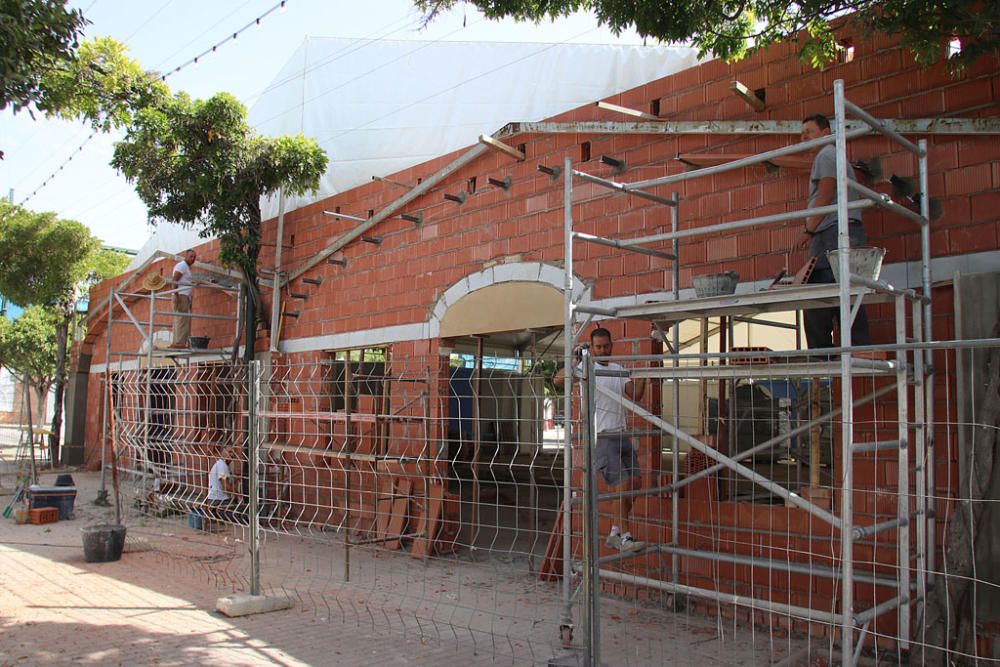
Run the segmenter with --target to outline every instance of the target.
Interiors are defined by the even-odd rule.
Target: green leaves
[[[204,234],[219,237],[222,261],[241,269],[248,278],[255,279],[260,240],[260,199],[285,187],[289,193],[301,194],[317,188],[327,165],[327,155],[315,142],[302,136],[271,138],[259,136],[247,123],[245,107],[229,93],[220,93],[207,100],[193,100],[185,94],[180,93],[136,114],[124,140],[116,145],[112,164],[134,183],[152,218],[193,226],[201,223]]]
[[[65,0],[0,0],[0,92],[0,111],[9,106],[16,112],[38,101],[43,94],[42,79],[48,72],[72,60],[79,36],[86,22],[80,10],[67,10]]]
[[[593,11],[600,22],[616,33],[632,27],[642,36],[670,43],[689,43],[697,47],[702,55],[712,55],[727,60],[742,58],[750,49],[797,38],[801,44],[800,57],[815,67],[822,67],[837,58],[837,44],[828,24],[831,19],[849,15],[849,21],[863,32],[880,31],[899,36],[922,64],[931,64],[945,55],[945,43],[953,37],[961,39],[963,49],[948,60],[954,69],[966,67],[980,57],[994,57],[1000,45],[1000,2],[973,0],[803,0],[796,2],[774,0],[466,0],[489,17],[539,21],[545,18],[556,19],[576,11]],[[425,21],[430,21],[439,13],[458,4],[458,0],[415,0],[416,6],[425,12]]]
[[[61,315],[55,308],[38,306],[34,306],[26,309],[16,321],[11,322],[5,318],[0,318],[0,364],[17,373],[27,376],[33,385],[44,390],[50,385],[55,374],[57,357],[57,348],[55,330],[61,319]]]
[[[54,213],[35,213],[23,208],[0,202],[0,293],[18,305],[53,305],[72,298],[74,288],[87,277],[91,269],[86,261],[99,250],[99,242],[84,225],[75,221],[58,219]]]
[[[37,102],[36,107],[48,115],[69,119],[84,118],[95,130],[104,131],[127,126],[136,111],[157,103],[168,95],[168,88],[153,74],[144,72],[137,62],[128,57],[126,46],[110,38],[99,38],[82,44],[73,59],[48,71],[42,76],[41,85],[44,93]]]

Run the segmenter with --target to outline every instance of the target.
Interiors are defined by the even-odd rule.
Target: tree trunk
[[[26,375],[24,377],[23,388],[26,404],[26,409],[28,436],[28,444],[30,452],[31,478],[32,484],[37,484],[38,480],[35,453],[33,422],[31,394],[34,387]]]
[[[49,438],[50,462],[54,468],[57,464],[59,458],[66,379],[66,370],[68,351],[68,341],[70,324],[73,314],[72,310],[67,308],[63,313],[63,318],[56,328],[57,353],[55,378],[54,383],[54,403],[51,424],[51,434]]]

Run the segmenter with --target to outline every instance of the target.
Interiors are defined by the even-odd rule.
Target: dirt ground
[[[563,648],[558,631],[563,608],[559,583],[539,582],[515,553],[467,553],[423,562],[376,547],[346,551],[338,534],[284,529],[263,531],[260,568],[264,591],[291,596],[294,605],[289,610],[232,620],[214,612],[216,598],[231,592],[248,592],[250,567],[245,528],[229,525],[210,533],[189,528],[184,516],[155,519],[124,508],[128,537],[122,560],[111,563],[84,562],[80,527],[113,519],[113,510],[93,504],[100,484],[100,473],[71,470],[78,492],[73,520],[46,525],[18,525],[10,518],[0,523],[0,664],[335,664],[462,665],[489,663],[545,665],[557,657],[574,665],[580,646]],[[668,612],[653,604],[602,598],[601,659],[606,665],[770,665],[800,651],[807,643],[783,634],[742,628],[715,618]],[[0,475],[0,504],[6,506],[14,479],[10,473]],[[43,472],[40,483],[53,483],[56,472]],[[813,642],[814,657],[829,650]]]

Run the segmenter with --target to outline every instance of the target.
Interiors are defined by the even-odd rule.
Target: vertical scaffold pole
[[[259,464],[260,432],[259,423],[261,412],[261,384],[262,366],[261,361],[255,359],[249,364],[248,411],[248,454],[249,482],[248,535],[251,569],[250,594],[256,596],[260,595],[259,490]]]
[[[679,547],[679,505],[680,491],[675,488],[671,495],[671,545]],[[672,291],[674,300],[679,301],[680,290],[679,239],[674,238],[672,242],[672,252],[674,256],[672,263]],[[680,479],[679,458],[679,440],[673,436],[671,447],[672,452],[671,463],[671,480],[674,484]],[[675,426],[680,429],[680,400],[679,396],[680,386],[679,378],[675,377],[673,381],[672,411]],[[679,367],[680,322],[672,325],[673,360],[671,365],[675,368]],[[673,192],[671,197],[673,202],[671,209],[671,232],[676,233],[679,228],[679,193]],[[671,557],[671,580],[675,583],[679,583],[679,557],[674,553]],[[705,397],[699,393],[699,400],[704,401]]]
[[[909,388],[907,362],[907,352],[903,349],[899,349],[896,354],[897,370],[896,377],[897,399],[897,436],[899,441],[897,486],[898,492],[897,515],[901,521],[906,517],[907,522],[900,525],[898,535],[898,594],[901,600],[907,600],[899,606],[898,624],[899,632],[899,645],[902,650],[909,650],[910,604],[910,536],[909,451],[910,447],[909,428]],[[895,299],[895,312],[896,344],[906,345],[906,298],[899,294]],[[919,305],[914,303],[913,310],[919,309]],[[918,350],[915,355],[923,354]]]
[[[921,199],[921,213],[927,222],[921,229],[922,290],[926,299],[923,304],[923,341],[933,342],[932,315],[932,283],[930,229],[930,211],[927,140],[922,138],[917,144],[921,152],[918,159]],[[917,474],[918,484],[922,481],[925,485],[920,499],[925,502],[928,495],[935,496],[935,444],[934,421],[934,382],[935,374],[932,349],[925,352],[925,375],[922,379],[925,405],[923,424],[925,450],[918,460],[924,474]],[[926,579],[923,585],[933,584],[935,564],[936,518],[932,511],[921,516],[919,526],[926,526],[926,539],[921,542],[924,550]],[[918,582],[922,579],[918,573]]]
[[[104,418],[102,422],[101,453],[101,467],[100,484],[97,499],[98,504],[107,504],[106,476],[108,433],[108,424],[111,417],[110,409],[113,409],[110,397],[111,388],[110,384],[111,380],[110,368],[111,364],[111,344],[113,320],[113,310],[116,291],[112,290],[108,299],[108,318],[106,331],[105,360],[105,385],[103,394],[104,408]]]
[[[583,534],[584,550],[583,559],[585,564],[584,579],[584,608],[587,614],[584,665],[600,665],[600,600],[598,528],[598,497],[597,472],[594,463],[594,453],[596,449],[596,381],[593,357],[585,348],[582,361],[586,379],[582,384],[581,415],[584,469],[585,473]]]
[[[853,660],[854,626],[853,537],[852,533],[853,517],[853,467],[852,463],[853,413],[851,362],[851,318],[849,254],[850,250],[847,179],[846,134],[844,82],[838,79],[834,83],[836,170],[836,198],[838,225],[838,241],[840,334],[841,346],[846,349],[841,355],[840,369],[842,422],[841,443],[841,520],[840,525],[842,581],[842,614],[841,623],[842,659],[844,667],[851,667]]]
[[[574,275],[573,268],[572,223],[572,162],[568,156],[564,162],[563,172],[564,182],[564,328],[563,336],[564,346],[563,356],[565,377],[563,392],[564,407],[563,412],[564,437],[563,448],[563,541],[562,585],[564,606],[561,631],[566,634],[572,631],[572,589],[571,585],[572,563],[572,451],[571,445],[573,356],[572,351],[574,337],[573,328],[574,313],[573,298]]]

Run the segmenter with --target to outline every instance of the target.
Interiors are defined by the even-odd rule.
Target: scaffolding
[[[138,455],[133,468],[125,471],[141,480],[144,493],[157,488],[162,480],[171,478],[171,471],[154,460],[155,441],[171,437],[176,427],[168,395],[172,390],[161,386],[166,379],[153,373],[155,367],[173,368],[196,365],[209,361],[221,361],[233,355],[238,343],[243,320],[244,285],[231,280],[215,279],[197,282],[194,288],[221,292],[236,299],[236,316],[195,312],[181,312],[163,308],[163,304],[172,304],[173,296],[182,289],[179,285],[171,287],[168,281],[153,282],[143,291],[113,289],[108,297],[106,319],[104,388],[102,392],[101,479],[98,501],[107,501],[106,472],[109,466],[108,445],[115,446],[113,431],[115,422],[121,419],[116,402],[116,385],[113,374],[121,375],[123,370],[146,368],[150,371],[143,375],[142,428],[131,434],[130,446]],[[173,322],[157,319],[165,317],[235,322],[232,346],[199,349],[192,347],[176,348],[159,346]],[[138,350],[114,349],[112,344],[123,340],[114,336],[116,325],[138,334],[141,343]]]
[[[897,613],[900,650],[907,650],[914,610],[919,618],[934,568],[935,538],[934,512],[927,506],[928,490],[934,488],[934,419],[934,380],[932,330],[927,140],[914,143],[845,98],[843,81],[834,81],[834,114],[832,135],[682,173],[623,184],[575,170],[567,157],[564,167],[564,238],[565,258],[564,325],[566,369],[577,364],[572,355],[575,340],[595,316],[651,321],[657,328],[691,319],[748,317],[764,313],[838,307],[841,347],[825,350],[822,358],[791,352],[758,351],[680,354],[679,326],[673,326],[673,349],[671,354],[606,358],[641,363],[646,367],[615,371],[595,365],[593,357],[584,353],[581,403],[585,468],[583,500],[573,498],[570,456],[564,466],[564,506],[583,503],[583,600],[585,663],[594,665],[601,660],[599,612],[601,579],[782,614],[839,627],[843,665],[855,665],[874,619],[882,614]],[[681,548],[678,531],[679,492],[686,486],[721,469],[745,478],[827,525],[840,536],[839,561],[820,571],[810,562],[809,573],[841,582],[840,608],[833,612],[681,584],[679,557],[723,558],[752,566],[797,570],[802,563]],[[680,299],[678,250],[680,239],[832,214],[837,215],[839,283],[782,287],[746,294],[690,299]],[[840,404],[794,428],[740,453],[729,447],[714,447],[682,430],[679,423],[679,382],[683,379],[731,381],[757,372],[771,377],[840,378]],[[677,192],[667,199],[652,190],[830,145],[836,146],[836,198],[834,204],[681,230]],[[596,442],[595,402],[599,394],[622,404],[628,412],[662,430],[673,451],[670,483],[634,491],[598,493],[596,472],[590,461]],[[573,303],[574,243],[596,243],[628,251],[651,253],[673,261],[673,300],[605,308]],[[652,545],[634,555],[663,554],[671,560],[669,580],[610,570],[601,566],[622,561],[625,555],[598,558],[597,502],[627,495],[646,496],[670,494],[670,543]],[[915,291],[850,273],[849,212],[878,206],[912,221],[920,230],[921,290]],[[784,444],[837,417],[841,420],[839,502],[826,504],[792,490],[756,471],[746,460],[754,454]],[[575,179],[670,206],[671,232],[625,239],[605,238],[573,230],[573,183]],[[919,178],[920,213],[903,206],[848,177],[847,145],[850,140],[878,133],[917,158]],[[854,455],[881,450],[896,452],[899,496],[895,518],[873,524],[858,524],[852,507]],[[609,374],[673,384],[672,420],[663,419],[624,397],[597,386],[596,379]],[[898,406],[898,431],[895,440],[855,441],[853,409],[894,393]],[[895,344],[866,347],[853,346],[850,326],[863,303],[894,303]],[[854,571],[854,542],[887,531],[898,531],[897,577],[892,578]],[[563,522],[564,623],[571,623],[572,523],[567,512]],[[854,590],[858,581],[893,587],[896,596],[864,609],[855,609]],[[677,444],[684,444],[708,458],[708,468],[681,479]],[[857,397],[853,379],[861,375],[888,378],[890,385]],[[568,423],[574,406],[569,382],[563,398]],[[810,457],[810,483],[817,484],[818,457]],[[671,253],[658,252],[646,246],[670,242]],[[911,475],[915,482],[915,507],[909,507]],[[580,327],[578,315],[589,316]],[[849,202],[851,191],[861,197]],[[848,113],[856,119],[849,128]]]

